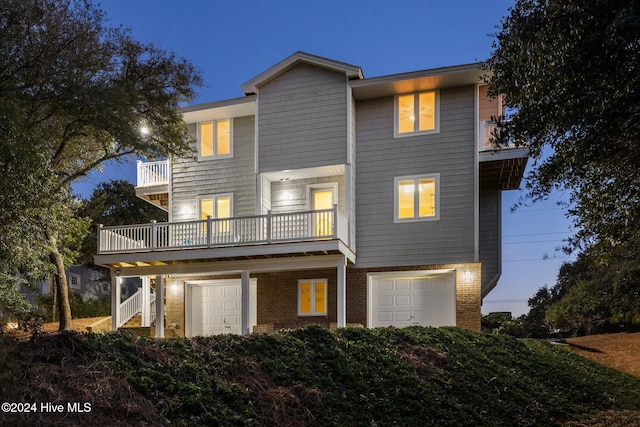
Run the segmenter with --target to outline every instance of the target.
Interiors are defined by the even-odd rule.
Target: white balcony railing
[[[340,239],[347,243],[348,226],[346,218],[338,212],[337,205],[331,209],[281,213],[270,212],[265,215],[219,219],[208,218],[204,220],[176,222],[167,222],[118,226],[105,227],[100,225],[98,231],[98,254],[104,254],[194,248],[208,248],[228,246],[236,246],[333,239]]]
[[[493,151],[507,149],[517,148],[515,144],[511,143],[507,145],[496,146],[492,141],[493,133],[497,128],[496,122],[488,122],[481,119],[479,130],[479,146],[478,148],[480,152],[487,151]]]
[[[160,185],[165,185],[169,183],[169,163],[168,159],[163,161],[147,162],[137,161],[137,187],[146,187]]]

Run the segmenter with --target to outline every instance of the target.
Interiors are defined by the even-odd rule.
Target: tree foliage
[[[97,251],[97,229],[98,223],[107,226],[127,224],[140,224],[147,223],[153,220],[158,221],[167,221],[167,213],[136,196],[135,187],[129,182],[122,180],[116,180],[99,184],[94,190],[89,200],[83,202],[78,212],[78,216],[87,218],[91,221],[90,232],[83,241],[82,245],[80,262],[90,267],[93,263],[93,257]]]
[[[70,209],[69,184],[99,167],[106,161],[134,154],[155,158],[189,153],[189,144],[186,128],[176,108],[194,95],[193,87],[200,83],[200,75],[188,61],[151,44],[135,41],[127,29],[107,26],[105,15],[88,0],[3,0],[0,15],[0,168],[3,172],[0,185],[0,268],[8,277],[21,270],[28,276],[40,276],[54,264],[59,298],[63,303],[67,292],[63,254],[66,212]],[[70,328],[70,311],[67,307],[61,307],[61,330]],[[140,132],[143,125],[149,132]]]
[[[633,0],[518,0],[504,19],[498,33],[494,52],[488,64],[493,73],[489,83],[493,94],[505,93],[507,106],[514,112],[503,125],[501,138],[529,145],[537,166],[528,176],[527,189],[532,199],[543,199],[557,189],[568,189],[571,193],[569,210],[579,231],[570,242],[570,247],[581,249],[601,240],[616,244],[625,243],[640,223],[640,144],[640,4]],[[543,158],[545,146],[553,149],[549,157]]]

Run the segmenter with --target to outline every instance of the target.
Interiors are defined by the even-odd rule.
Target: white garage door
[[[369,305],[370,303],[369,318],[370,327],[389,326],[401,327],[413,325],[430,326],[454,326],[456,321],[455,312],[455,281],[453,272],[415,277],[372,276],[370,282]]]
[[[240,279],[232,279],[228,280],[222,280],[188,283],[190,303],[187,307],[187,315],[190,321],[187,332],[189,336],[203,336],[223,334],[240,334],[242,313],[241,298],[241,286]],[[255,299],[256,281],[252,278],[250,288],[251,292],[250,299],[250,316],[255,319],[256,297]],[[250,321],[250,325],[256,324]]]

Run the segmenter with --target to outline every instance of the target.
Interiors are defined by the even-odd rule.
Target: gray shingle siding
[[[259,146],[259,171],[264,172],[297,168],[304,168],[345,163],[347,146],[347,92],[345,75],[304,64],[300,64],[259,88],[259,94],[257,103],[259,128],[258,132]]]
[[[440,133],[397,138],[393,138],[394,98],[389,97],[359,102],[357,108],[357,152],[358,164],[357,173],[357,267],[363,267],[414,265],[436,263],[458,263],[474,261],[474,190],[475,180],[473,164],[475,160],[474,127],[474,86],[443,90],[440,93]],[[394,178],[399,176],[429,174],[440,173],[440,219],[436,221],[426,221],[406,223],[394,223]]]
[[[255,215],[256,187],[256,178],[254,172],[254,116],[233,118],[233,158],[228,158],[196,161],[195,159],[180,159],[175,161],[172,168],[172,183],[171,187],[172,195],[172,221],[179,221],[197,219],[198,211],[197,200],[199,196],[227,193],[233,193],[233,216],[240,216]],[[195,139],[196,124],[187,126]]]

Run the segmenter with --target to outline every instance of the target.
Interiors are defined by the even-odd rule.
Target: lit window
[[[396,97],[396,135],[401,135],[419,133],[433,133],[438,131],[437,120],[437,114],[438,110],[437,105],[438,97],[436,91],[423,92],[410,94],[400,95]]]
[[[224,195],[220,195],[200,198],[200,220],[206,220],[209,216],[214,219],[223,221],[216,221],[216,232],[228,232],[230,228],[230,221],[225,221],[223,220],[232,217],[232,194],[226,194]]]
[[[395,179],[395,222],[427,220],[439,219],[439,174],[432,174],[432,175],[400,177]]]
[[[301,316],[327,315],[327,279],[317,279],[315,280],[300,280],[298,283],[298,314]]]
[[[231,123],[231,119],[224,119],[211,122],[198,123],[198,136],[199,154],[201,158],[212,157],[232,157],[232,146]]]

